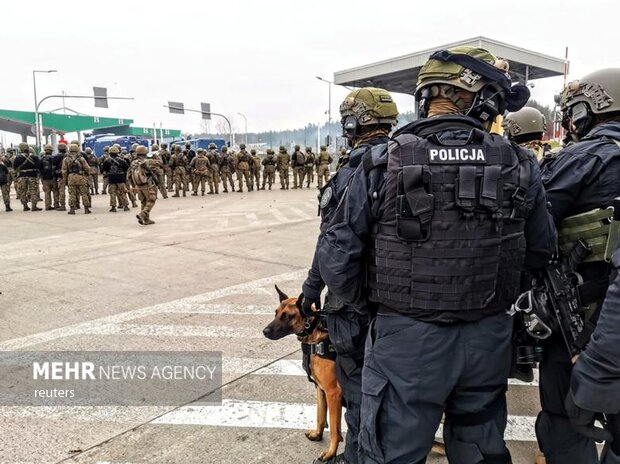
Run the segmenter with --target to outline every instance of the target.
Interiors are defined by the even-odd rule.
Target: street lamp
[[[243,117],[244,118],[245,128],[245,143],[247,146],[248,142],[248,138],[247,121],[247,117],[242,113],[238,112],[237,114]]]
[[[35,105],[35,129],[36,147],[40,147],[41,143],[40,138],[40,129],[38,108],[38,104],[36,86],[36,73],[56,73],[58,70],[32,70],[33,78],[33,85]]]
[[[331,115],[331,87],[333,83],[332,81],[323,78],[319,76],[315,76],[316,78],[317,79],[323,82],[328,83],[329,87],[328,100],[328,120],[329,124],[328,127],[329,141],[330,147],[331,145],[332,140],[331,133],[331,124],[332,120]]]

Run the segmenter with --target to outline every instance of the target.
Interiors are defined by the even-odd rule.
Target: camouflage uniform
[[[237,157],[238,179],[239,187],[237,192],[243,192],[243,179],[245,181],[248,191],[252,191],[252,185],[250,173],[250,164],[252,163],[252,159],[245,149],[245,145],[241,143],[240,147],[240,151]]]
[[[163,168],[164,164],[162,159],[159,153],[159,147],[157,144],[153,144],[151,148],[152,151],[147,155],[148,161],[148,165],[151,170],[156,176],[157,186],[164,199],[168,198],[165,182],[164,170]]]
[[[67,154],[67,145],[63,143],[59,143],[58,148],[59,152],[53,156],[54,176],[55,181],[57,186],[58,194],[58,206],[56,209],[59,211],[66,211],[66,185],[65,180],[62,173],[62,167],[63,161]]]
[[[292,159],[293,171],[294,189],[299,189],[303,188],[303,183],[305,171],[305,156],[301,151],[299,145],[295,145],[295,150],[291,158]]]
[[[223,147],[220,162],[220,175],[222,180],[224,192],[228,192],[228,183],[230,183],[231,189],[234,193],[235,189],[232,174],[234,167],[234,161],[231,155],[227,151],[227,147]]]
[[[268,148],[266,157],[262,161],[262,165],[264,166],[263,175],[262,190],[264,190],[267,181],[270,191],[274,182],[275,184],[275,175],[277,160],[274,154],[274,151]]]
[[[173,181],[172,170],[170,166],[170,162],[171,156],[170,152],[167,147],[167,144],[162,144],[159,153],[162,160],[164,173],[165,177],[165,185],[168,192],[173,192]]]
[[[100,193],[98,191],[99,188],[98,179],[99,160],[95,155],[90,148],[86,148],[85,153],[85,158],[87,162],[90,167],[89,173],[90,193],[91,195]]]
[[[340,151],[340,155],[337,161],[336,171],[337,171],[349,161],[349,154],[346,149],[346,148],[342,147]]]
[[[16,173],[13,165],[15,158],[15,150],[11,147],[7,149],[5,157],[4,156],[5,164],[9,170],[8,183],[8,189],[10,193],[11,186],[16,178]]]
[[[129,153],[128,154],[125,150],[121,150],[121,154],[124,158],[128,165],[131,165],[135,158],[135,151],[139,144],[134,143]],[[131,202],[132,207],[137,207],[136,196],[134,191],[131,187],[128,177],[125,184],[126,188],[128,197]]]
[[[219,194],[220,173],[219,156],[216,150],[216,145],[212,143],[209,146],[209,150],[207,153],[207,158],[209,159],[210,165],[211,177],[207,180],[209,180],[209,194]]]
[[[197,155],[190,163],[190,169],[193,174],[194,182],[192,195],[195,196],[198,194],[198,188],[200,185],[202,197],[205,195],[206,182],[212,187],[212,179],[210,162],[203,149],[199,149]]]
[[[40,166],[40,175],[44,193],[45,209],[46,210],[58,209],[60,207],[59,202],[59,191],[58,184],[55,178],[54,159],[52,155],[52,147],[49,143],[44,146],[44,153],[41,159]],[[52,203],[52,195],[53,197],[53,206]]]
[[[287,152],[285,146],[280,146],[279,151],[277,158],[277,167],[281,185],[281,190],[289,189],[289,174],[290,160],[290,156]]]
[[[123,208],[125,211],[129,211],[126,185],[128,166],[126,160],[118,156],[119,152],[117,146],[110,148],[110,154],[103,163],[102,170],[108,180],[108,190],[110,206],[110,212],[116,212],[117,202],[119,207]]]
[[[318,178],[317,181],[319,190],[323,186],[323,182],[327,183],[330,178],[330,165],[333,160],[326,147],[321,145],[321,150],[317,160],[317,174]]]
[[[17,197],[22,203],[25,211],[29,211],[28,203],[30,200],[32,207],[32,211],[40,211],[41,209],[36,206],[38,201],[39,194],[38,183],[38,175],[40,167],[40,161],[35,155],[31,153],[29,146],[25,143],[20,143],[19,148],[21,153],[15,158],[13,165],[17,173],[18,178],[17,183]]]
[[[78,205],[78,196],[80,197],[83,205],[85,214],[90,214],[89,178],[89,166],[85,159],[79,154],[79,146],[75,144],[70,144],[69,149],[69,154],[64,158],[62,166],[62,173],[69,192],[69,205],[70,209],[68,214],[75,214],[75,210]]]
[[[141,146],[136,148],[137,159],[132,162],[129,170],[128,177],[132,187],[136,190],[138,198],[141,204],[141,212],[136,216],[140,224],[145,225],[155,224],[150,218],[150,213],[156,203],[157,197],[156,175],[150,170],[146,158],[148,148]],[[146,178],[146,182],[142,181],[137,173],[141,170]]]
[[[12,211],[10,204],[10,194],[9,185],[10,172],[8,166],[9,161],[7,156],[3,156],[5,157],[0,157],[0,193],[3,199],[5,206],[6,212]]]
[[[256,150],[251,150],[252,164],[252,168],[251,166],[252,172],[251,176],[252,182],[252,186],[256,185],[256,189],[257,191],[260,187],[261,161],[261,158],[256,154]]]
[[[314,181],[314,173],[316,162],[316,157],[312,151],[311,147],[306,147],[305,162],[304,167],[304,171],[307,183],[305,186],[309,188],[310,184]]]
[[[174,197],[179,197],[179,191],[182,190],[183,196],[186,196],[186,192],[188,191],[188,179],[186,170],[188,163],[186,156],[181,150],[181,148],[177,146],[173,155],[172,155],[170,164],[173,170],[173,176],[175,192]]]
[[[102,171],[103,182],[102,189],[102,194],[106,194],[107,189],[108,185],[108,179],[107,174],[103,172],[103,168]],[[101,161],[101,166],[103,166],[103,163],[108,159],[109,155],[109,148],[111,147],[105,146],[103,150],[103,154],[100,161]]]

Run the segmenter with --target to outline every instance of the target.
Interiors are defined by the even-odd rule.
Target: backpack
[[[296,155],[296,166],[304,166],[305,162],[305,156],[303,153],[299,152]]]
[[[133,180],[136,185],[144,185],[148,184],[149,180],[146,170],[146,161],[137,161],[132,164],[131,169],[131,176]]]
[[[111,165],[109,173],[110,174],[114,175],[121,174],[122,172],[120,165],[118,161],[118,160],[113,158],[111,161]]]

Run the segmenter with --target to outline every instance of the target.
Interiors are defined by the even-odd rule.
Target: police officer
[[[444,412],[444,439],[450,463],[511,463],[511,458],[502,436],[506,425],[506,386],[510,365],[512,321],[505,311],[517,295],[521,264],[543,267],[555,248],[555,233],[540,180],[540,169],[529,152],[488,131],[499,113],[521,109],[530,95],[525,85],[511,85],[506,62],[481,49],[465,46],[433,53],[419,74],[416,96],[423,118],[399,129],[388,146],[388,153],[365,154],[319,246],[319,272],[328,288],[346,304],[363,311],[368,301],[377,314],[367,339],[362,381],[360,460],[364,463],[424,463]],[[355,131],[359,123],[352,116],[343,121],[344,128]]]
[[[41,211],[42,209],[37,207],[39,191],[38,186],[38,178],[40,167],[40,161],[32,152],[27,143],[19,143],[20,154],[14,159],[13,166],[17,174],[17,197],[22,203],[24,211]],[[29,200],[31,203],[31,209],[28,205]]]
[[[524,107],[521,110],[507,114],[502,124],[505,132],[509,139],[534,152],[538,161],[542,162],[547,153],[549,146],[542,141],[546,128],[546,123],[544,115],[538,109],[531,107]]]
[[[349,93],[340,108],[344,134],[353,149],[349,161],[335,176],[330,179],[320,193],[321,230],[317,243],[317,250],[339,202],[343,195],[350,178],[360,164],[365,153],[373,153],[384,154],[387,150],[388,135],[397,121],[398,110],[389,93],[380,88],[363,88]],[[358,437],[360,428],[361,382],[364,353],[363,342],[366,336],[368,327],[368,315],[358,315],[352,306],[346,306],[332,293],[328,291],[324,308],[327,312],[327,323],[330,339],[338,355],[336,359],[338,381],[341,387],[346,408],[345,417],[348,429],[344,454],[332,462],[357,463]],[[320,295],[324,285],[319,269],[318,254],[315,253],[312,266],[302,288],[302,311],[307,315],[311,314],[311,306],[320,307]]]
[[[571,141],[576,142],[565,148],[544,167],[543,180],[551,207],[551,211],[561,236],[563,231],[562,221],[569,217],[596,209],[612,206],[614,198],[620,196],[620,104],[620,67],[593,72],[578,81],[569,83],[562,93],[560,102],[563,118],[562,123]],[[594,441],[573,429],[566,414],[564,399],[568,394],[572,363],[561,336],[555,333],[544,343],[544,359],[540,365],[540,393],[542,410],[538,417],[536,429],[539,444],[548,464],[566,463],[587,464],[599,462]],[[610,268],[606,262],[598,261],[584,264],[577,269],[586,284],[602,283],[598,292],[580,295],[583,305],[600,305],[606,289]],[[592,399],[585,400],[585,394],[582,390],[574,400],[577,405],[586,408],[592,405]],[[615,340],[620,343],[620,336],[616,331]]]

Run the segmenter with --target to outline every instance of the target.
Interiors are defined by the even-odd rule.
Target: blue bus
[[[126,149],[129,153],[131,146],[135,143],[148,147],[150,147],[150,139],[138,136],[121,136],[109,134],[102,134],[100,135],[95,135],[85,138],[83,148],[91,148],[97,157],[101,157],[103,154],[103,150],[105,146],[111,146],[114,144],[119,144],[122,149]]]
[[[169,142],[169,148],[174,144],[178,145],[184,148],[186,143],[191,143],[191,149],[195,151],[199,148],[207,150],[210,143],[214,143],[216,145],[218,152],[223,146],[227,146],[226,140],[222,138],[198,138],[196,139],[180,140]]]

